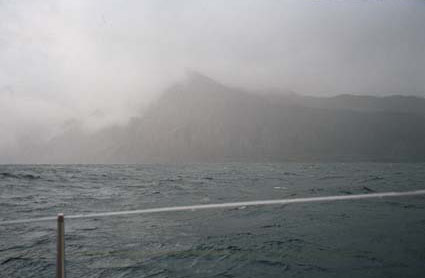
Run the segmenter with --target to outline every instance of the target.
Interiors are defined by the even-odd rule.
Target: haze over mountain
[[[0,147],[1,161],[17,161],[16,152],[27,158],[39,145],[72,129],[92,134],[112,125],[125,126],[132,117],[141,117],[163,91],[184,78],[186,69],[195,69],[230,87],[237,87],[263,94],[284,94],[286,90],[318,98],[294,97],[292,102],[302,102],[302,106],[331,106],[342,101],[343,97],[328,98],[342,94],[369,95],[377,98],[347,98],[348,104],[364,109],[377,109],[387,101],[394,101],[401,107],[402,98],[379,98],[394,95],[425,97],[425,35],[425,2],[390,0],[383,1],[287,0],[271,1],[255,0],[233,1],[222,0],[206,1],[191,0],[171,1],[152,0],[119,2],[104,0],[46,0],[14,1],[0,0]]]
[[[177,84],[167,89],[155,103],[141,116],[133,118],[127,125],[108,127],[94,133],[87,133],[79,125],[71,126],[62,134],[43,144],[26,146],[16,152],[2,155],[2,163],[13,162],[57,163],[151,163],[247,161],[251,162],[274,161],[425,161],[425,99],[420,97],[394,96],[385,97],[342,95],[331,97],[314,97],[298,95],[290,92],[256,92],[226,86],[196,72],[192,72],[186,81]]]

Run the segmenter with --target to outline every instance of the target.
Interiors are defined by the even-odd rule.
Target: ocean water
[[[66,220],[66,265],[67,277],[332,277],[425,277],[425,196],[409,197],[255,207],[162,213],[154,214]],[[66,215],[93,212],[116,211],[171,206],[257,200],[416,190],[425,188],[425,164],[351,163],[323,164],[282,163],[278,164],[207,164],[178,166],[172,165],[52,165],[0,166],[0,221],[24,218],[51,216],[63,211]],[[0,277],[55,277],[56,224],[54,221],[0,226]]]

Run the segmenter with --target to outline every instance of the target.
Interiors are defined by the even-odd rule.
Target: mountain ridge
[[[90,135],[77,130],[71,131],[53,139],[46,145],[33,152],[32,156],[37,157],[43,162],[82,163],[162,163],[223,162],[238,161],[242,162],[289,161],[425,161],[425,98],[399,96],[381,97],[345,95],[319,98],[294,94],[260,93],[226,86],[200,74],[192,73],[187,80],[170,87],[162,95],[143,115],[134,118],[125,126],[117,126],[109,127]]]

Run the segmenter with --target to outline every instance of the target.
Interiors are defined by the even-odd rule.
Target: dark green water
[[[425,277],[425,198],[421,196],[386,199],[377,199],[322,203],[180,212],[133,216],[71,220],[66,221],[66,255],[67,277]],[[425,164],[370,164],[360,163],[338,164],[212,164],[177,166],[150,165],[90,166],[0,166],[0,220],[49,216],[62,212],[69,214],[137,209],[154,207],[256,200],[414,190],[425,188]],[[55,277],[55,223],[45,222],[0,226],[0,277]]]

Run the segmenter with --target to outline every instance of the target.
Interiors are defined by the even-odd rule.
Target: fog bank
[[[125,125],[131,117],[140,115],[166,88],[183,79],[187,70],[196,70],[232,86],[253,89],[277,88],[314,96],[329,96],[347,93],[383,96],[395,94],[425,96],[425,37],[423,29],[425,25],[425,1],[223,1],[100,1],[8,1],[2,0],[0,6],[0,150],[20,149],[22,142],[34,144],[53,138],[73,126],[81,126],[91,132],[113,124]]]

